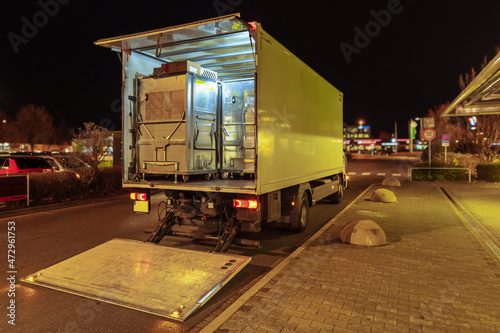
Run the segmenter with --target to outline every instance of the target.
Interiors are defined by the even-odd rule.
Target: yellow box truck
[[[225,16],[162,29],[100,40],[94,43],[120,53],[123,67],[122,95],[123,125],[123,187],[133,189],[134,211],[146,213],[150,210],[150,190],[159,190],[165,193],[159,224],[149,240],[157,243],[167,234],[183,234],[176,226],[202,227],[219,230],[216,251],[225,251],[238,231],[259,232],[263,222],[302,231],[307,227],[310,206],[325,197],[338,204],[346,186],[345,159],[343,152],[343,94],[272,37],[256,22],[246,22],[236,14]]]

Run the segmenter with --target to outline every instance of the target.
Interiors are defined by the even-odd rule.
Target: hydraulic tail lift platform
[[[221,288],[245,266],[251,261],[250,257],[220,253],[210,253],[167,247],[151,243],[120,239],[114,239],[103,244],[26,277],[21,281],[126,307],[172,319],[182,321],[204,304]]]

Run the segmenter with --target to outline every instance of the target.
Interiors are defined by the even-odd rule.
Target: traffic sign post
[[[448,134],[443,134],[442,137],[442,145],[445,149],[445,165],[447,162],[447,148],[450,144],[450,135]]]
[[[424,128],[423,135],[424,139],[428,140],[429,144],[428,150],[429,148],[429,168],[431,165],[431,141],[435,138],[436,134],[435,130],[432,128],[426,128],[425,130]]]
[[[435,121],[434,117],[424,117],[423,120],[423,127],[427,129],[430,128],[434,128],[435,126]]]

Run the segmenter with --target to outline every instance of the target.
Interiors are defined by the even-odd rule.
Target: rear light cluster
[[[146,193],[139,193],[133,192],[131,193],[130,194],[130,199],[137,201],[147,201],[148,199],[148,194]]]
[[[234,208],[238,208],[257,209],[258,207],[258,201],[256,200],[251,200],[237,199],[233,199],[233,206]]]

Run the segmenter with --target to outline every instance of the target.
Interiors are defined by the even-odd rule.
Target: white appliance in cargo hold
[[[183,175],[185,182],[190,174],[205,174],[207,178],[217,171],[216,160],[216,123],[218,82],[214,80],[191,72],[190,70],[198,71],[200,67],[193,67],[193,63],[184,62],[184,66],[171,64],[165,69],[176,73],[165,73],[139,78],[138,83],[138,109],[136,123],[138,128],[137,135],[137,167],[140,173],[146,174],[164,174]],[[183,72],[177,72],[178,68],[184,69]],[[158,73],[163,70],[154,71]]]
[[[177,181],[177,175],[182,175],[184,182],[188,181],[189,175],[204,175],[207,180],[222,170],[221,177],[226,178],[234,172],[241,173],[254,173],[255,142],[254,86],[253,79],[221,84],[217,80],[217,73],[203,68],[191,61],[171,62],[154,69],[153,75],[138,78],[138,111],[134,120],[137,128],[136,137],[137,170],[146,178],[148,174],[174,175]]]

